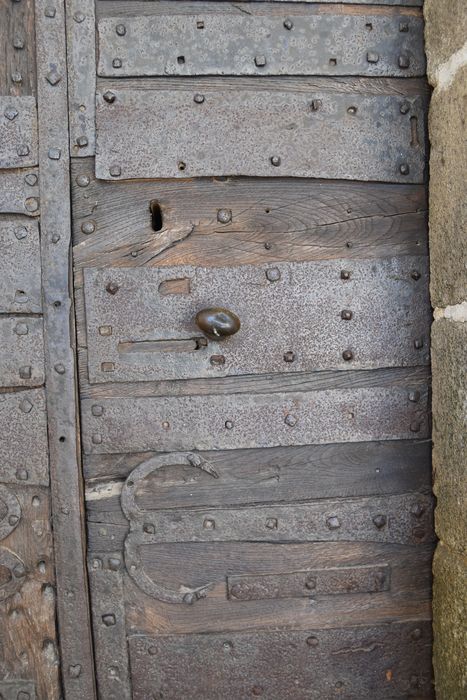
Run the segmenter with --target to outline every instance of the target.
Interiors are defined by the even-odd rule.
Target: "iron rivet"
[[[112,177],[119,177],[121,174],[121,167],[117,165],[115,165],[110,167],[109,172]]]
[[[157,651],[157,647],[153,646],[150,646],[148,649],[148,654],[152,656],[156,655],[158,650]]]
[[[15,236],[18,240],[22,240],[27,237],[28,232],[25,226],[21,226],[17,228],[14,230]]]
[[[410,111],[411,107],[410,103],[406,101],[404,101],[400,106],[400,113],[405,115],[406,114]]]
[[[291,414],[287,414],[284,420],[285,424],[291,427],[293,427],[295,426],[297,422],[297,418]]]
[[[76,23],[81,23],[84,21],[85,17],[85,15],[81,12],[76,12],[73,17]]]
[[[260,696],[263,694],[264,690],[261,686],[257,685],[255,685],[254,687],[253,685],[252,691],[251,691],[254,696]]]
[[[7,108],[4,113],[4,115],[9,121],[13,121],[18,115],[18,111],[16,109],[12,108]]]
[[[224,224],[230,223],[232,219],[232,211],[229,209],[219,209],[217,213],[217,221]]]
[[[414,390],[409,392],[408,397],[409,401],[415,403],[419,401],[421,396],[420,392],[418,390]]]
[[[354,356],[352,351],[350,350],[345,350],[342,354],[344,361],[350,361],[352,360]]]
[[[19,368],[19,377],[22,379],[31,379],[32,374],[32,370],[31,366],[23,366]]]
[[[20,304],[27,303],[28,301],[28,295],[22,290],[16,290],[15,295],[15,302]]]
[[[280,270],[276,267],[274,267],[266,270],[266,278],[271,282],[275,282],[280,280],[281,278],[281,274]]]
[[[77,138],[76,143],[78,147],[86,147],[88,144],[88,139],[86,136],[82,135]]]
[[[101,365],[101,371],[104,372],[113,372],[115,369],[115,364],[112,362],[102,362]]]
[[[331,516],[327,518],[326,522],[327,528],[333,530],[338,529],[341,527],[341,523],[340,519],[336,516]]]
[[[353,314],[351,310],[342,310],[341,313],[341,318],[344,320],[351,320],[353,316]]]
[[[194,593],[190,592],[188,593],[186,593],[183,598],[183,601],[185,604],[192,605],[196,599]]]
[[[308,576],[305,582],[305,587],[310,590],[315,590],[317,585],[316,578],[312,576]]]
[[[33,186],[37,184],[38,179],[37,175],[33,173],[30,173],[26,175],[24,179],[26,183],[30,186]]]
[[[201,94],[198,93],[194,95],[194,99],[193,97],[195,103],[200,104],[204,103],[205,99],[205,96]]]
[[[143,531],[147,534],[155,534],[155,526],[151,523],[144,523],[143,526]]]
[[[74,678],[78,678],[81,674],[82,668],[80,664],[75,664],[77,665],[69,665],[68,669],[68,673],[69,677]]]
[[[32,410],[33,406],[33,404],[27,399],[25,399],[20,402],[19,406],[20,410],[24,413],[28,413]]]
[[[314,111],[318,111],[320,108],[322,104],[322,100],[318,99],[313,99],[310,104],[311,110]]]
[[[104,410],[103,406],[99,405],[94,405],[91,407],[91,411],[92,415],[98,417],[98,416],[102,416],[104,412]]]
[[[346,280],[350,279],[350,275],[351,275],[350,271],[344,270],[342,270],[340,274],[340,276],[342,280]]]
[[[124,36],[126,33],[126,28],[124,24],[117,24],[115,30],[118,36]]]
[[[14,331],[17,335],[21,336],[23,335],[27,335],[29,330],[27,324],[25,323],[19,322],[15,327]]]
[[[412,533],[413,537],[419,540],[422,540],[425,536],[425,532],[424,528],[420,526],[421,527],[415,527],[412,529]]]
[[[77,176],[76,181],[77,185],[81,187],[87,187],[90,183],[90,178],[86,175],[81,175]]]
[[[294,26],[292,21],[290,19],[286,19],[283,23],[283,25],[287,30],[291,30],[293,27]]]
[[[368,52],[367,55],[367,62],[372,63],[377,63],[379,60],[379,54],[375,52]]]
[[[117,283],[110,281],[106,286],[106,291],[111,294],[114,295],[116,294],[119,289],[119,287]]]
[[[409,31],[409,27],[408,22],[402,21],[401,21],[399,25],[399,31],[404,33]]]
[[[55,372],[56,371],[58,374],[63,375],[65,372],[65,368],[63,364],[62,363],[58,363],[54,365]]]
[[[281,165],[281,159],[279,156],[275,155],[270,158],[270,160],[271,164],[275,167],[277,167]]]
[[[373,523],[377,529],[382,529],[387,523],[387,518],[386,516],[382,514],[378,514],[373,517],[372,520]]]
[[[167,421],[163,421],[162,424],[162,428],[167,431],[168,430],[170,429],[170,423]]]
[[[264,243],[264,248],[267,250],[271,250],[273,246],[272,243],[271,243],[267,241],[267,242]]]
[[[313,636],[309,636],[306,640],[307,645],[311,647],[317,647],[319,643],[319,641],[317,637]]]
[[[13,47],[16,49],[20,50],[24,48],[25,44],[24,40],[20,37],[19,36],[15,36],[13,40]]]
[[[263,55],[257,55],[255,58],[255,65],[258,67],[262,67],[266,65],[266,57]]]
[[[347,112],[352,115],[355,115],[357,112],[357,108],[354,106],[350,106],[349,108],[348,106]]]
[[[46,7],[44,13],[46,17],[50,18],[54,18],[56,14],[56,9],[52,7]]]
[[[222,355],[212,355],[210,358],[210,364],[214,366],[220,366],[225,364],[225,357]]]
[[[96,226],[94,221],[85,221],[81,226],[81,230],[84,234],[88,235],[93,233],[95,230]]]
[[[415,270],[414,269],[411,273],[411,276],[413,280],[417,281],[421,278],[421,274],[419,271]]]
[[[409,165],[406,163],[402,163],[399,168],[400,173],[403,175],[408,175],[410,171]]]
[[[424,345],[423,339],[421,338],[414,340],[414,348],[417,349],[422,349]]]
[[[25,569],[23,564],[18,564],[14,567],[13,572],[15,576],[15,577],[19,578],[25,575]]]
[[[416,502],[418,503],[413,504],[410,511],[413,516],[417,518],[420,518],[425,512],[425,508],[422,503]]]
[[[118,571],[120,568],[121,564],[121,560],[118,558],[114,557],[110,557],[108,561],[108,566],[110,570],[114,571]]]
[[[229,430],[233,429],[234,425],[234,423],[232,421],[228,420],[226,421],[225,422],[225,428]]]
[[[211,530],[215,529],[215,522],[214,520],[210,518],[206,518],[203,522],[203,528],[207,529],[211,529]]]
[[[278,521],[277,518],[267,518],[265,525],[267,529],[277,529],[278,525]]]
[[[114,614],[106,614],[102,616],[102,620],[105,626],[112,626],[116,624],[116,618]]]
[[[228,641],[225,641],[223,644],[223,649],[226,651],[230,651],[233,649],[233,645],[232,642]]]
[[[117,69],[122,67],[122,60],[119,58],[114,58],[112,61],[112,67]]]
[[[51,242],[54,244],[58,243],[60,240],[60,235],[56,233],[54,233],[51,237]]]
[[[57,71],[53,70],[46,75],[46,78],[50,85],[54,86],[58,84],[61,80],[61,75],[59,75]]]
[[[292,351],[288,351],[284,354],[283,358],[286,363],[290,363],[294,362],[295,358],[295,353]]]
[[[102,444],[102,435],[98,433],[94,433],[92,436],[92,443],[95,444]]]
[[[29,475],[27,470],[25,469],[18,469],[16,472],[16,478],[23,481],[28,480]]]
[[[25,200],[25,206],[26,210],[32,213],[38,210],[39,208],[39,202],[38,198],[34,197],[30,197]]]
[[[106,325],[102,325],[104,326],[99,326],[99,333],[101,336],[105,336],[107,337],[112,335],[113,331],[112,326]]]
[[[21,83],[22,81],[22,75],[19,71],[15,71],[11,73],[11,78],[12,82],[17,83]]]
[[[30,151],[29,146],[25,145],[21,145],[17,147],[17,155],[21,157],[27,156],[28,155]]]
[[[410,59],[407,55],[403,54],[399,56],[398,61],[399,66],[401,69],[405,69],[409,68],[410,64]]]
[[[113,92],[109,91],[107,91],[103,94],[103,98],[106,102],[110,104],[116,101],[116,96]]]
[[[59,160],[61,156],[61,150],[58,148],[53,147],[48,149],[48,155],[49,159],[54,160]]]

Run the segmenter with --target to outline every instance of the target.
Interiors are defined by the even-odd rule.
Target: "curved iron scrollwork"
[[[2,577],[4,583],[0,583],[0,602],[2,602],[19,591],[25,580],[26,570],[24,563],[18,556],[8,549],[4,547],[0,547],[0,569],[4,569],[7,573],[6,577]]]
[[[154,457],[144,462],[134,469],[125,481],[121,495],[121,507],[130,524],[130,531],[125,540],[125,566],[130,576],[139,587],[150,596],[167,603],[179,603],[192,604],[198,600],[205,598],[212,584],[208,584],[195,588],[180,584],[178,590],[169,588],[160,583],[153,580],[144,570],[140,560],[139,546],[152,543],[155,532],[153,526],[147,523],[147,513],[136,504],[136,493],[137,485],[151,474],[162,468],[187,464],[192,467],[206,472],[214,478],[218,478],[218,474],[210,463],[197,454],[186,452],[180,452]]]

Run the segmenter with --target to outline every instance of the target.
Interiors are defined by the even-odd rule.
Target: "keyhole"
[[[151,225],[154,232],[160,231],[163,227],[163,220],[162,211],[160,205],[157,200],[152,200],[150,203],[151,221]]]

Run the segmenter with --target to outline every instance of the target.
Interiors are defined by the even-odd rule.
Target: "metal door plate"
[[[38,165],[38,147],[36,102],[35,97],[31,96],[22,97],[4,96],[0,98],[0,168],[20,168]]]
[[[0,246],[1,250],[0,263],[0,313],[40,313],[42,309],[41,288],[41,270],[39,228],[37,222],[23,221],[16,218],[0,220]]]
[[[9,316],[0,318],[0,386],[4,387],[27,386],[41,386],[44,382],[44,352],[42,318],[35,317]]]

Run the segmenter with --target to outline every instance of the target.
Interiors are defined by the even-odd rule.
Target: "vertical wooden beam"
[[[36,0],[37,92],[38,98],[41,213],[41,253],[42,259],[47,401],[51,486],[57,586],[57,604],[64,696],[68,700],[95,699],[95,690],[88,589],[85,562],[85,542],[78,424],[74,316],[70,254],[71,248],[68,110],[64,0]]]

